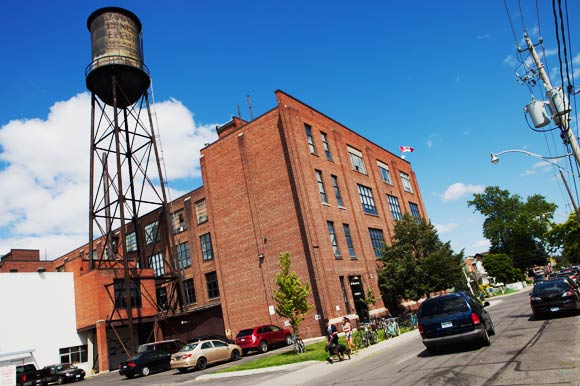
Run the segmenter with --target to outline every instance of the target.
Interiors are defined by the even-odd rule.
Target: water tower
[[[139,318],[140,312],[133,303],[132,297],[137,283],[144,280],[155,280],[156,290],[163,289],[174,311],[179,297],[171,294],[181,293],[182,285],[174,266],[174,251],[169,209],[150,105],[148,90],[151,82],[148,70],[143,61],[141,22],[132,12],[115,6],[95,10],[88,18],[87,25],[91,35],[92,59],[86,70],[86,84],[91,93],[91,153],[90,157],[89,270],[108,270],[115,273],[115,288],[110,284],[107,289],[117,308],[118,297],[122,297],[123,313],[115,308],[109,317],[109,327],[124,321],[128,326],[128,354],[134,350],[134,319]],[[153,268],[154,276],[146,277],[140,274],[140,268]],[[154,331],[159,332],[156,325]]]

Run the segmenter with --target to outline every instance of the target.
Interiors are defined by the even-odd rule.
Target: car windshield
[[[153,351],[154,349],[154,345],[146,344],[142,345],[139,345],[138,348],[137,352],[140,353],[146,352],[149,351]]]
[[[237,335],[237,337],[243,337],[247,336],[252,335],[253,331],[253,329],[244,329],[246,330],[241,330]]]
[[[460,297],[447,297],[440,299],[435,299],[429,302],[423,303],[421,310],[421,317],[425,319],[426,318],[434,318],[443,315],[459,312],[465,312],[469,310],[465,300]]]
[[[568,285],[564,283],[566,282],[560,281],[556,281],[552,282],[548,281],[549,282],[544,282],[540,284],[537,284],[534,288],[534,293],[538,294],[554,292],[558,292],[565,291],[568,289]]]
[[[63,371],[69,369],[73,369],[77,367],[69,364],[61,364],[63,365],[58,365],[56,368],[57,371]]]

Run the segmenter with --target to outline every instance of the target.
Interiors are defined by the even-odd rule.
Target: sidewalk
[[[360,349],[358,354],[351,354],[351,360],[347,360],[330,364],[326,362],[313,361],[309,361],[280,366],[234,372],[202,375],[195,378],[196,381],[203,380],[218,379],[268,373],[281,372],[280,376],[274,379],[270,379],[266,382],[254,386],[266,386],[274,384],[278,386],[294,386],[321,376],[329,374],[333,371],[334,366],[349,366],[361,361],[365,358],[392,347],[397,346],[413,339],[419,339],[419,334],[418,330],[413,330],[398,337],[383,341],[364,349]]]

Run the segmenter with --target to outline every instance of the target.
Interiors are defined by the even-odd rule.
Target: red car
[[[236,335],[236,344],[240,346],[244,355],[245,355],[251,350],[256,350],[263,353],[268,351],[269,347],[276,345],[289,345],[293,344],[291,332],[287,329],[283,329],[274,325],[262,325],[251,328],[242,330]]]

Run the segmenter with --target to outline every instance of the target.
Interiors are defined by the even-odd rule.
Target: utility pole
[[[544,84],[546,90],[546,94],[549,95],[553,89],[549,78],[540,59],[530,38],[527,33],[524,33],[524,37],[528,48],[538,70],[540,78]],[[578,165],[580,165],[580,148],[574,134],[569,125],[569,113],[566,113],[559,117],[561,130],[567,137],[572,149],[575,158]],[[565,102],[566,100],[562,84],[562,97],[565,104],[569,105],[569,102]]]

